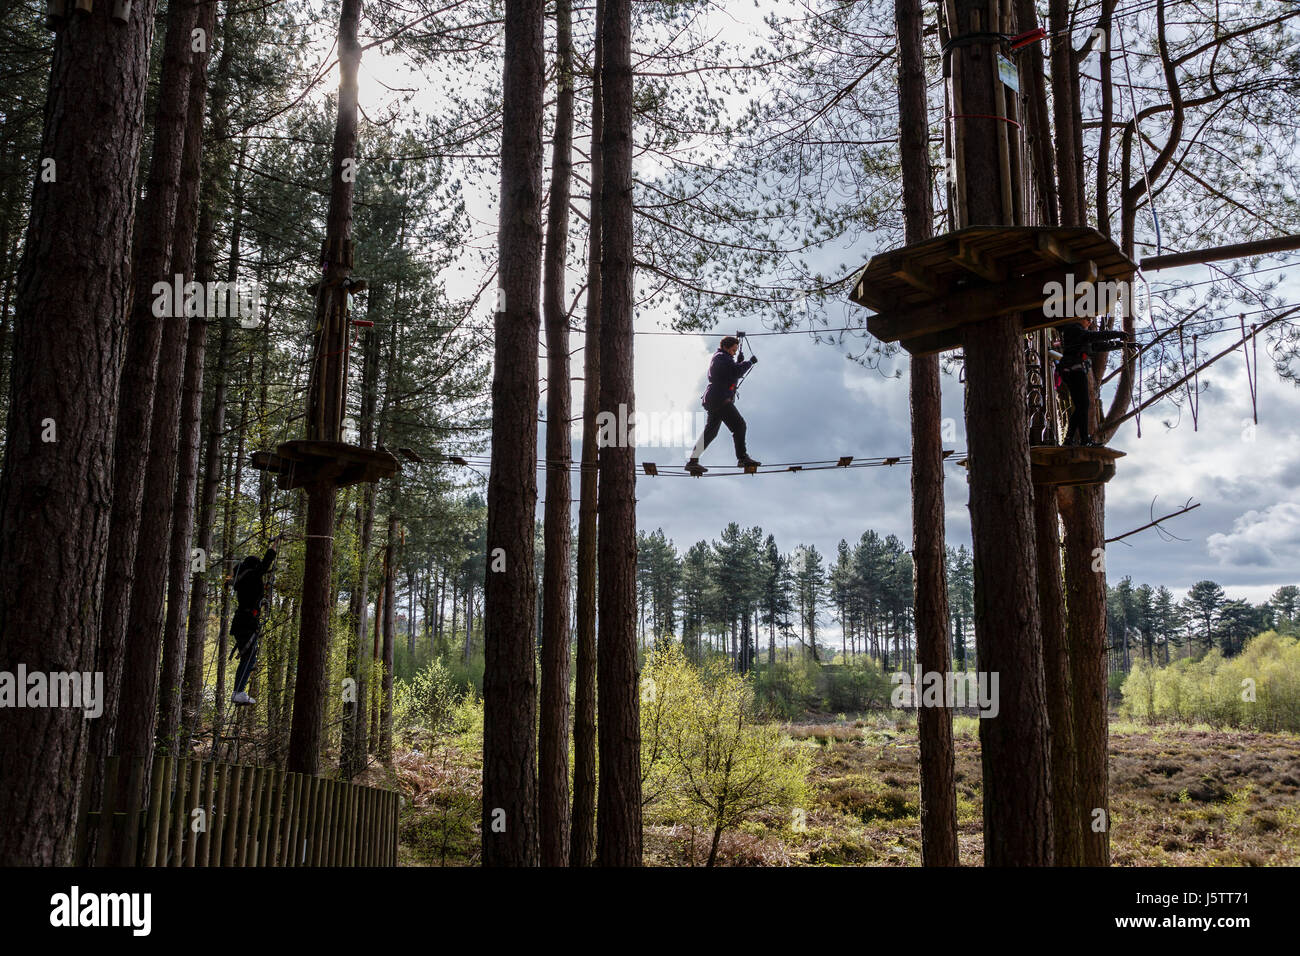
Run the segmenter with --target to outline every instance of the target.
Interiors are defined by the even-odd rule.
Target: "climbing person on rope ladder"
[[[707,412],[706,426],[690,455],[685,469],[694,475],[708,470],[699,465],[699,457],[718,434],[722,424],[726,424],[732,434],[738,466],[747,468],[758,467],[761,463],[751,458],[746,451],[746,422],[734,405],[740,382],[757,362],[757,355],[746,361],[742,352],[740,338],[735,336],[722,337],[718,350],[712,358],[708,373],[709,384],[700,402]]]
[[[233,617],[230,633],[232,638],[231,657],[238,653],[239,659],[232,702],[237,705],[253,705],[256,701],[245,690],[256,662],[260,633],[260,615],[266,588],[265,575],[269,572],[276,557],[275,545],[283,536],[277,535],[271,542],[263,558],[252,555],[245,557],[238,567],[231,582],[237,597],[237,607]]]
[[[1056,364],[1057,388],[1063,383],[1068,390],[1071,401],[1071,411],[1063,446],[1094,447],[1100,445],[1090,435],[1089,420],[1091,400],[1088,374],[1094,352],[1117,350],[1125,346],[1125,333],[1121,330],[1092,330],[1093,319],[1088,316],[1059,327],[1061,357]]]

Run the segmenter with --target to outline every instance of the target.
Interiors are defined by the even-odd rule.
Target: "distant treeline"
[[[769,662],[875,660],[883,671],[909,669],[914,661],[912,566],[908,545],[897,537],[867,529],[854,544],[842,538],[832,559],[813,546],[800,544],[786,552],[758,526],[745,529],[733,522],[713,541],[700,540],[681,553],[661,529],[638,535],[638,588],[642,645],[671,636],[679,638],[693,659],[702,660],[706,649],[727,656],[742,673],[762,658]],[[1250,638],[1269,629],[1291,634],[1300,629],[1300,586],[1282,586],[1263,605],[1232,598],[1215,581],[1198,581],[1180,602],[1166,586],[1135,585],[1127,576],[1108,590],[1110,670],[1117,675],[1127,674],[1138,660],[1153,664],[1202,655],[1216,647],[1225,658],[1238,654]],[[973,574],[970,552],[963,546],[948,549],[947,572],[954,665],[961,670],[974,663]]]
[[[1300,630],[1300,587],[1290,585],[1278,588],[1267,602],[1255,606],[1246,600],[1229,598],[1219,584],[1205,579],[1194,584],[1182,602],[1176,601],[1167,587],[1143,584],[1135,587],[1128,576],[1108,590],[1108,620],[1111,672],[1128,673],[1136,663],[1167,664],[1180,658],[1199,658],[1216,647],[1224,658],[1240,654],[1250,638],[1271,629],[1290,635]]]

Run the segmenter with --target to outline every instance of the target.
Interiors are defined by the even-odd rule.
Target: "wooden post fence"
[[[114,866],[396,866],[400,800],[396,792],[271,769],[162,756],[153,760],[147,788],[138,787],[146,772],[145,758],[110,757],[101,808],[84,808],[80,824],[78,861],[83,865]],[[87,833],[98,832],[96,859],[86,859]],[[143,806],[128,796],[145,793]]]

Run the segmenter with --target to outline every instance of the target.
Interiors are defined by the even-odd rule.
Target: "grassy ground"
[[[1181,726],[1155,726],[1113,723],[1110,748],[1112,857],[1115,866],[1300,865],[1300,736]],[[722,840],[720,865],[920,865],[918,748],[914,729],[883,716],[841,717],[788,725],[789,735],[813,753],[807,806],[790,813],[762,815]],[[414,865],[461,865],[477,863],[478,755],[446,740],[395,760],[398,780],[413,807],[403,815],[401,862]],[[957,718],[955,744],[960,855],[964,866],[982,863],[980,758],[976,718]],[[647,865],[690,865],[707,857],[706,835],[649,815],[645,832],[645,857]]]

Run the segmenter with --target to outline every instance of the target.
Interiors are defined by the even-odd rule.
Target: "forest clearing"
[[[1177,725],[1150,728],[1127,722],[1110,725],[1113,818],[1118,828],[1111,862],[1117,866],[1300,866],[1300,742],[1294,734],[1272,734]],[[839,720],[829,714],[826,722],[786,725],[783,730],[808,746],[813,755],[807,815],[799,830],[788,812],[765,814],[724,835],[716,866],[919,866],[919,761],[915,728],[902,729],[896,721],[878,716]],[[477,794],[466,789],[463,818],[449,805],[476,776],[479,755],[448,738],[417,754],[396,754],[392,777],[411,803],[402,818],[400,852],[402,865],[477,865],[479,846],[470,829],[457,826],[477,810]],[[978,738],[969,722],[954,732],[958,805],[958,839],[962,858],[978,866],[983,852],[980,819],[980,763]],[[708,853],[706,834],[697,832],[695,860],[690,860],[690,823],[655,822],[648,826],[646,865],[705,865]]]

